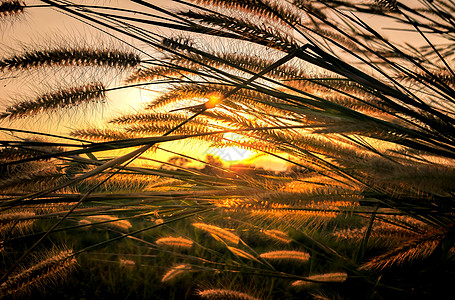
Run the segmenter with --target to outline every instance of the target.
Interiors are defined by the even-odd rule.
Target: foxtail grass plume
[[[89,216],[81,220],[80,220],[79,224],[82,225],[86,225],[91,223],[96,225],[105,227],[109,229],[116,230],[124,232],[127,232],[132,226],[130,222],[126,220],[120,220],[117,217],[108,215],[96,215],[92,216]],[[95,224],[97,223],[102,223],[100,224]]]
[[[120,261],[120,266],[124,268],[129,268],[134,267],[136,263],[132,260],[131,260],[120,258],[119,263]]]
[[[167,282],[172,280],[181,275],[190,271],[191,270],[191,266],[187,264],[182,264],[172,268],[163,276],[161,281],[163,282]]]
[[[393,225],[383,222],[375,225],[373,229],[370,233],[370,238],[381,239],[387,241],[391,244],[395,242],[396,243],[402,242],[406,240],[413,239],[417,237],[418,233],[414,231],[399,226]],[[364,237],[365,233],[368,229],[368,226],[358,228],[351,228],[336,230],[332,232],[333,236],[339,239],[354,240],[360,241]]]
[[[189,19],[214,26],[219,26],[232,32],[240,35],[242,34],[246,34],[251,37],[254,37],[256,43],[268,47],[286,52],[294,50],[297,48],[296,41],[288,35],[284,35],[277,30],[268,26],[264,26],[263,24],[257,24],[247,19],[234,17],[225,15],[221,15],[217,13],[202,13],[189,10],[191,11],[179,12],[180,15]],[[178,48],[185,45],[178,44],[174,41],[166,41],[167,44],[171,44],[173,47]],[[226,36],[226,33],[219,31],[213,31],[213,35]]]
[[[180,123],[186,120],[188,118],[185,116],[168,113],[160,113],[152,111],[147,113],[137,113],[119,116],[110,120],[109,123],[118,125],[139,124],[145,124],[153,122],[176,122]],[[197,117],[196,120],[200,121]],[[208,123],[203,123],[206,124]]]
[[[62,180],[62,173],[56,170],[55,166],[51,164],[43,163],[39,165],[35,163],[33,168],[26,170],[24,169],[20,171],[13,174],[9,174],[8,178],[0,180],[0,190],[4,192],[5,191],[12,191],[16,189],[27,190],[31,190],[42,189]]]
[[[141,68],[133,72],[125,81],[127,83],[152,82],[150,81],[161,79],[165,79],[171,77],[181,77],[185,75],[191,74],[190,72],[183,70],[176,69],[172,67],[164,66],[155,66],[145,69]]]
[[[213,300],[258,300],[260,299],[244,293],[238,291],[223,289],[208,289],[206,290],[201,290],[197,292],[197,295],[204,299]]]
[[[392,11],[397,12],[398,10],[398,4],[397,0],[375,0],[374,3],[380,8],[386,11]]]
[[[194,242],[190,240],[182,237],[165,237],[158,239],[155,243],[160,246],[165,246],[175,248],[181,248],[188,249],[192,247],[193,243]]]
[[[91,221],[86,219],[83,219],[81,220],[77,223],[81,226],[85,226],[83,227],[87,228],[87,226],[92,224],[92,222]]]
[[[208,64],[213,67],[228,69],[245,69],[258,74],[259,72],[273,64],[274,60],[261,58],[255,56],[251,56],[243,54],[224,52],[219,52],[209,51],[210,54],[217,58],[210,57],[210,58],[195,54],[188,54],[188,59],[177,56],[171,57],[171,61],[176,64],[194,69],[200,68],[200,63]],[[270,71],[266,76],[278,79],[284,79],[288,80],[298,78],[307,78],[306,74],[302,69],[290,66],[291,65],[282,65]],[[198,60],[198,63],[193,62]]]
[[[26,159],[43,155],[43,150],[51,152],[55,152],[62,151],[62,147],[56,147],[50,146],[42,147],[38,146],[36,147],[17,148],[15,147],[7,147],[0,149],[0,162],[2,163],[9,162],[17,160]],[[30,164],[21,164],[20,166],[16,167],[11,166],[7,171],[7,173],[0,174],[0,178],[6,178],[10,176],[15,173],[14,170],[24,170],[25,165],[33,169],[39,166],[39,164],[28,163]],[[35,138],[31,139],[26,139],[23,141],[30,142],[45,142],[45,140]],[[47,161],[50,159],[43,159],[40,161]]]
[[[279,230],[271,229],[273,230],[266,230],[262,231],[264,234],[280,242],[288,244],[292,242],[287,233],[284,232]]]
[[[323,223],[327,221],[336,217],[340,213],[337,211],[333,211],[314,209],[310,209],[302,208],[297,206],[291,207],[287,207],[283,205],[274,205],[274,208],[262,208],[258,205],[246,208],[242,210],[248,213],[253,217],[259,219],[265,219],[276,222],[278,226],[281,222],[278,221],[286,221],[288,225],[297,226],[301,226],[310,222],[318,222]]]
[[[125,139],[133,138],[134,136],[133,134],[125,132],[121,130],[117,129],[107,129],[90,128],[86,129],[76,129],[70,132],[71,136],[79,138],[86,139],[94,141],[109,141]]]
[[[8,16],[16,16],[23,13],[26,6],[25,5],[22,1],[13,0],[11,1],[5,0],[0,3],[0,18],[2,18]]]
[[[72,250],[64,250],[57,253],[52,253],[33,266],[23,270],[18,273],[7,278],[0,286],[0,296],[15,295],[19,293],[25,293],[29,291],[32,286],[43,285],[47,282],[51,281],[58,280],[65,276],[71,268],[75,266],[76,260],[73,256]]]
[[[72,49],[64,48],[54,48],[56,49],[32,50],[26,51],[21,54],[15,54],[9,57],[0,59],[0,71],[8,71],[25,70],[46,67],[58,67],[65,66],[69,67],[84,66],[91,66],[125,68],[135,67],[140,63],[140,59],[138,55],[130,52],[126,52],[114,49],[102,49],[76,48]]]
[[[28,116],[32,116],[38,113],[64,109],[84,104],[100,102],[105,102],[105,86],[101,83],[92,83],[83,86],[68,88],[54,92],[44,94],[34,99],[22,101],[14,104],[6,109],[6,112],[0,113],[0,119],[8,118],[13,119]]]
[[[444,232],[435,231],[418,237],[405,243],[398,247],[375,257],[361,266],[360,270],[374,270],[378,271],[387,269],[388,270],[395,268],[402,267],[417,261],[422,261],[429,258],[434,252],[445,236]],[[455,248],[452,243],[448,251],[448,257],[455,258]]]
[[[36,220],[32,219],[35,215],[35,211],[30,211],[25,210],[21,211],[17,211],[5,212],[0,213],[0,236],[3,236],[7,234],[13,234],[22,233],[30,229],[35,221]]]
[[[223,8],[232,9],[236,9],[240,11],[245,11],[252,15],[260,16],[258,17],[263,18],[267,18],[274,21],[281,22],[285,19],[291,23],[297,23],[301,20],[301,16],[295,12],[295,11],[277,4],[275,1],[266,0],[264,1],[246,1],[226,0],[222,1],[218,0],[190,0],[190,1],[198,4],[207,5],[218,6]]]
[[[237,244],[240,242],[240,238],[238,236],[227,230],[213,225],[209,225],[204,223],[193,223],[192,225],[197,228],[207,232],[213,237],[217,240],[228,242],[233,244]]]
[[[245,259],[252,260],[258,262],[260,261],[257,259],[252,255],[248,253],[243,250],[233,247],[227,246],[228,249],[234,254],[240,257],[247,258]]]
[[[345,282],[348,276],[347,273],[343,272],[336,272],[334,273],[329,273],[314,275],[308,277],[306,278],[310,281],[303,280],[299,280],[295,281],[291,284],[293,287],[302,287],[307,286],[307,287],[311,286],[315,284],[324,283],[340,283]],[[313,281],[317,281],[318,282],[313,282]]]
[[[260,254],[260,258],[261,257],[265,259],[277,261],[294,261],[307,262],[311,255],[305,252],[289,250],[281,250],[279,251],[273,251],[267,252]]]
[[[344,298],[336,294],[332,295],[333,294],[327,295],[323,294],[320,292],[316,293],[311,293],[312,299],[315,300],[343,300]]]

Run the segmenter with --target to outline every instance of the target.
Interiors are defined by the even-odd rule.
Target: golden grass
[[[186,273],[191,270],[191,266],[187,264],[180,264],[182,265],[178,265],[172,268],[163,276],[161,281],[163,282],[167,282],[172,280],[181,275],[182,274]]]
[[[35,221],[36,220],[27,218],[32,218],[36,215],[34,211],[29,211],[25,210],[23,211],[14,211],[6,213],[0,213],[0,236],[3,236],[7,234],[19,234],[24,232],[30,229]]]
[[[32,99],[26,99],[22,101],[19,101],[7,108],[6,112],[0,114],[0,119],[5,118],[13,119],[36,115],[43,112],[54,111],[61,111],[65,109],[82,105],[86,105],[90,103],[104,103],[106,100],[106,89],[103,83],[92,83],[81,86],[68,88],[57,91],[44,94]]]
[[[65,276],[71,268],[76,264],[76,259],[71,255],[73,254],[72,250],[64,250],[57,253],[51,253],[45,258],[33,266],[23,270],[18,273],[7,278],[0,286],[0,296],[13,295],[20,293],[25,293],[29,291],[31,287],[50,281],[58,280]]]
[[[25,5],[22,1],[12,0],[5,0],[0,3],[0,18],[2,18],[8,16],[16,16],[24,12]]]
[[[127,259],[120,258],[119,260],[120,264],[121,267],[124,268],[130,268],[135,266],[137,264],[134,261]]]
[[[174,248],[184,248],[188,249],[192,247],[193,243],[194,242],[190,240],[182,237],[164,237],[159,239],[155,242],[160,246],[166,246]]]
[[[197,228],[207,232],[213,237],[217,240],[227,242],[234,244],[238,244],[240,242],[240,238],[238,236],[227,230],[216,226],[203,223],[193,223],[192,225]]]
[[[273,251],[267,252],[260,254],[260,257],[270,260],[287,261],[295,261],[306,262],[310,259],[310,254],[306,253],[307,252],[288,250],[281,250],[277,251]]]
[[[248,253],[243,250],[233,247],[227,246],[228,249],[234,254],[240,257],[247,258],[245,259],[252,260],[258,262],[260,262],[254,256]]]
[[[335,272],[333,273],[328,273],[313,275],[306,278],[309,280],[313,280],[311,281],[300,280],[294,281],[291,285],[294,287],[300,287],[309,286],[320,283],[340,283],[345,282],[348,276],[347,273],[343,272]],[[317,281],[317,283],[313,282],[312,281],[316,281]]]
[[[134,53],[121,51],[114,49],[105,49],[75,48],[73,49],[59,48],[41,50],[35,49],[30,50],[26,49],[23,53],[14,55],[0,60],[0,71],[9,71],[26,70],[44,67],[60,67],[64,66],[71,67],[84,66],[111,67],[123,68],[123,69],[137,66],[140,62],[139,56]]]
[[[197,292],[197,296],[198,295],[202,298],[212,300],[259,300],[259,299],[245,293],[240,292],[232,290],[222,289],[208,289],[206,290],[202,290]]]
[[[283,243],[288,244],[292,242],[287,233],[284,232],[279,230],[271,229],[273,230],[266,230],[262,231],[264,234],[274,239]]]
[[[397,242],[414,238],[418,235],[416,232],[397,226],[391,224],[383,223],[374,226],[370,234],[370,238],[391,239]],[[332,232],[333,236],[340,239],[353,240],[358,240],[362,239],[364,235],[367,230],[367,226],[359,228],[352,228],[337,230]]]
[[[89,216],[79,221],[79,224],[82,225],[91,224],[89,223],[107,222],[105,223],[99,224],[99,226],[103,226],[109,229],[125,232],[129,231],[129,230],[132,226],[130,222],[126,220],[120,220],[117,217],[109,215],[95,215],[93,216]]]
[[[375,257],[361,266],[360,269],[365,270],[381,270],[402,267],[408,264],[418,261],[422,261],[429,258],[434,252],[445,236],[445,232],[434,231],[410,240],[398,247]],[[452,244],[448,252],[448,257],[455,258],[455,248]]]

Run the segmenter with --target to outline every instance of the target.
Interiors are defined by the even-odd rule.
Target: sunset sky
[[[56,44],[74,46],[86,45],[95,47],[100,44],[120,46],[126,48],[120,42],[108,37],[94,28],[58,11],[44,7],[33,7],[33,2],[27,2],[28,8],[25,15],[18,18],[11,24],[2,24],[1,47],[4,53],[11,53],[31,46],[36,47],[45,47],[50,44]],[[13,128],[18,128],[30,130],[40,130],[51,133],[66,135],[73,129],[90,126],[102,127],[105,122],[113,117],[128,112],[133,113],[148,103],[154,96],[159,95],[159,89],[154,88],[156,92],[142,91],[136,88],[129,88],[108,92],[108,100],[107,104],[78,108],[64,113],[54,114],[43,114],[37,117],[15,120],[7,124]],[[51,70],[37,76],[41,82],[36,80],[33,75],[23,74],[14,74],[17,78],[4,78],[0,87],[0,107],[3,112],[10,103],[14,103],[15,99],[23,99],[24,95],[34,95],[45,92],[47,87],[56,83],[58,84],[82,81],[70,73],[63,73],[59,70]],[[281,160],[273,157],[260,155],[259,158],[251,160],[257,153],[235,147],[222,149],[212,148],[201,148],[197,142],[189,143],[174,142],[160,145],[164,147],[171,147],[173,151],[200,158],[208,154],[218,156],[227,164],[246,163],[253,163],[258,166],[268,169],[282,170],[287,165]],[[124,74],[113,73],[105,76],[104,80],[108,85],[115,86],[122,82]],[[152,3],[168,8],[176,7],[170,0],[159,0]],[[171,155],[158,151],[155,158],[166,161]],[[130,2],[127,7],[141,11],[142,7]],[[167,34],[169,30],[162,28],[153,28],[155,32]],[[146,46],[138,44],[134,41],[126,39],[126,41],[146,50]],[[3,121],[5,126],[8,121]]]
[[[123,47],[120,42],[116,41],[95,29],[58,11],[43,7],[31,7],[26,10],[26,15],[17,19],[11,24],[2,24],[2,47],[5,53],[11,53],[11,50],[21,50],[22,45],[44,47],[48,44],[58,44],[76,46],[84,45],[97,46],[101,43]],[[101,126],[108,120],[114,116],[128,112],[134,112],[148,103],[155,96],[159,94],[159,88],[155,88],[155,93],[132,88],[113,91],[108,93],[108,103],[84,109],[77,109],[64,114],[48,114],[35,118],[13,121],[12,127],[26,128],[30,130],[38,129],[59,134],[67,134],[70,130],[86,126]],[[78,77],[56,71],[56,73],[48,72],[40,77],[41,82],[37,82],[31,75],[24,87],[24,80],[4,79],[0,90],[1,106],[4,109],[12,99],[16,99],[25,93],[32,95],[38,90],[44,91],[49,82],[78,82]],[[187,154],[201,157],[207,154],[219,155],[230,163],[236,163],[244,159],[251,157],[252,153],[241,149],[202,149],[186,143],[174,143],[173,149]],[[273,158],[264,156],[254,162],[259,166],[275,169],[280,169],[284,167],[283,161]],[[387,36],[391,36],[395,39],[404,39],[408,42],[415,44],[420,43],[414,36],[407,33],[392,31],[385,31]],[[123,73],[118,74],[109,74],[104,77],[106,83],[115,86],[122,82]],[[171,0],[157,0],[152,3],[168,8],[172,8],[176,6]],[[131,9],[146,10],[141,6],[130,2],[128,5]],[[125,40],[144,50],[148,47],[131,40]],[[170,32],[163,28],[153,28],[154,31],[165,34]],[[368,16],[365,20],[374,24],[381,21]],[[158,154],[158,158],[166,160],[168,155]],[[392,24],[381,24],[381,28],[392,27]],[[214,43],[219,42],[215,38]]]

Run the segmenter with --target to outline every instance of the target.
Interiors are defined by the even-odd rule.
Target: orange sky
[[[44,47],[49,43],[59,42],[69,37],[69,42],[64,43],[77,46],[82,43],[95,44],[106,38],[96,30],[76,20],[57,11],[47,8],[32,8],[26,9],[26,15],[15,20],[10,24],[3,24],[1,39],[3,48],[8,52],[12,49],[21,49],[23,45],[28,45]],[[108,93],[109,102],[101,107],[76,110],[68,114],[47,114],[37,118],[30,118],[14,121],[10,123],[1,123],[0,126],[46,132],[63,135],[67,135],[71,129],[90,126],[99,126],[114,116],[127,112],[133,112],[138,108],[144,106],[150,99],[145,92],[130,88]],[[193,143],[172,143],[172,145],[161,144],[164,148],[171,146],[174,151],[201,158],[208,154],[217,155],[225,159],[227,164],[236,164],[243,158],[251,157],[254,153],[248,153],[241,149],[214,149],[197,146]],[[0,109],[4,111],[12,99],[20,98],[25,93],[31,95],[35,94],[37,89],[41,89],[40,83],[32,76],[20,76],[21,78],[10,80],[2,80],[0,88]],[[259,166],[269,169],[284,169],[284,163],[277,159],[262,157],[254,162]],[[152,3],[160,4],[166,7],[173,6],[170,0],[159,0]],[[157,159],[167,160],[170,155],[158,150]],[[121,1],[122,6],[141,9],[143,7]],[[39,79],[45,81],[52,76],[52,72]],[[32,1],[28,1],[27,6],[33,5]],[[9,138],[3,134],[2,138]],[[114,83],[120,81],[113,79]]]
[[[69,44],[80,45],[80,43],[97,44],[104,36],[94,29],[56,11],[46,8],[30,8],[24,17],[17,19],[10,25],[6,23],[1,25],[2,31],[1,35],[2,49],[10,47],[14,49],[21,49],[21,43],[41,46],[61,40],[65,37],[70,37]],[[75,112],[63,117],[61,116],[49,115],[36,119],[14,122],[9,125],[13,128],[23,128],[33,130],[40,130],[60,134],[67,134],[69,130],[89,124],[94,125],[101,125],[105,121],[120,113],[131,112],[147,103],[149,99],[144,93],[137,89],[124,89],[109,93],[109,103],[103,107]],[[14,98],[25,91],[32,94],[36,86],[36,79],[26,76],[18,80],[0,80],[0,109],[4,110],[8,103],[10,98]],[[189,155],[198,155],[206,153],[217,154],[227,157],[236,155],[243,151],[236,149],[229,151],[215,151],[215,149],[201,149],[197,147],[180,145],[174,150],[184,152]],[[261,166],[268,168],[282,168],[283,164],[275,159],[262,159],[256,162]],[[418,43],[416,38],[406,33],[399,33],[390,31],[385,34],[396,39],[404,39],[412,43]],[[151,3],[168,7],[173,5],[171,0],[155,0]],[[142,9],[142,7],[128,2],[119,0],[119,6]],[[381,21],[369,16],[365,21],[375,24]],[[383,27],[392,27],[392,24],[379,24]],[[111,79],[119,84],[120,80]],[[156,29],[161,32],[165,29]],[[29,5],[34,3],[27,1]],[[166,159],[164,155],[160,159]],[[113,6],[117,5],[114,0]]]

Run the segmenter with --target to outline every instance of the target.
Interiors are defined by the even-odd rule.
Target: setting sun
[[[204,104],[206,109],[214,108],[217,104],[221,102],[223,99],[222,95],[219,93],[211,93],[208,97],[209,100]]]
[[[240,142],[238,143],[245,142],[245,137],[239,134],[234,133],[230,132],[232,133],[227,133],[223,135],[223,139],[228,142],[229,142],[229,146],[221,147],[215,149],[215,154],[222,160],[226,162],[237,162],[245,160],[252,157],[256,154],[255,152],[235,145],[235,143]]]
[[[231,162],[236,161],[241,161],[250,158],[250,157],[255,154],[251,151],[234,146],[230,146],[232,147],[218,148],[216,150],[216,155],[220,157],[223,161]]]

